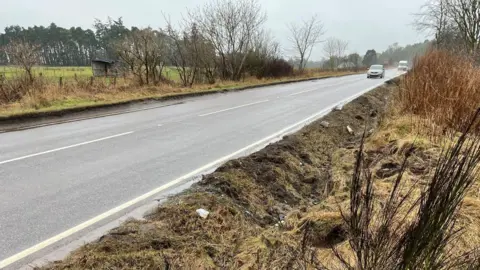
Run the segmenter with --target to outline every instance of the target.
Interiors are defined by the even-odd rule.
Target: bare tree
[[[354,52],[354,53],[349,54],[347,58],[350,63],[353,63],[353,68],[354,66],[355,71],[359,71],[358,70],[361,64],[361,57],[358,53]]]
[[[176,68],[183,86],[188,87],[192,86],[198,73],[200,61],[199,60],[199,55],[196,48],[199,44],[200,35],[195,24],[190,24],[185,21],[180,25],[180,30],[175,30],[169,19],[166,19],[167,23],[166,33],[167,33],[171,43],[169,47],[170,49],[168,53],[170,60]]]
[[[345,41],[340,39],[336,39],[336,57],[338,62],[337,63],[337,68],[343,61],[344,63],[347,59],[346,58],[346,53],[348,46],[348,41]]]
[[[34,76],[32,70],[34,66],[40,62],[39,51],[41,45],[30,43],[22,39],[14,39],[7,44],[4,49],[7,56],[11,64],[19,66],[24,69],[31,83],[34,81]]]
[[[332,69],[333,70],[336,66],[336,59],[335,59],[337,51],[336,48],[337,43],[335,38],[329,38],[324,44],[323,49],[328,60],[330,69]]]
[[[418,31],[426,31],[434,34],[437,42],[443,43],[443,37],[447,29],[448,29],[449,21],[447,10],[447,0],[431,0],[422,6],[421,11],[415,15],[415,20],[414,25]]]
[[[454,23],[460,34],[470,54],[477,54],[478,52],[480,41],[480,1],[476,0],[450,0],[446,2],[446,7],[447,13],[450,18]]]
[[[252,40],[256,33],[262,30],[262,26],[266,19],[266,15],[262,10],[258,0],[212,0],[201,8],[194,12],[189,12],[189,17],[194,18],[201,32],[204,36],[215,49],[219,61],[218,65],[221,68],[222,78],[227,79],[237,80],[241,79],[247,54],[252,48]]]
[[[299,61],[299,70],[303,71],[307,63],[313,49],[318,43],[322,42],[321,38],[324,34],[324,25],[318,17],[318,15],[314,15],[309,19],[304,21],[300,24],[291,23],[289,26],[289,29],[291,33],[290,41],[293,43],[294,47],[298,54]]]
[[[217,51],[215,45],[211,41],[204,33],[197,20],[202,15],[199,13],[194,13],[190,12],[188,17],[184,18],[181,24],[182,28],[187,29],[191,34],[195,41],[191,47],[196,56],[198,70],[197,71],[197,75],[195,81],[206,82],[210,84],[214,84],[216,80],[219,64]]]
[[[144,29],[135,29],[130,33],[120,42],[116,46],[116,50],[118,55],[130,68],[133,73],[139,80],[139,84],[150,84],[151,82],[156,83],[160,80],[164,65],[165,51],[165,35],[158,31],[153,30],[149,27]]]
[[[246,70],[251,74],[261,78],[265,76],[268,70],[269,65],[271,66],[272,61],[279,60],[279,43],[273,39],[271,34],[267,31],[263,31],[256,34],[253,39],[252,48],[247,57]]]
[[[471,55],[477,55],[479,50],[480,40],[480,1],[476,0],[431,0],[424,5],[421,10],[416,16],[415,25],[418,31],[428,31],[435,36],[436,45],[449,49],[462,50]]]
[[[218,68],[218,64],[216,51],[214,45],[207,39],[202,35],[199,36],[200,40],[195,48],[199,58],[201,70],[200,74],[203,75],[209,84],[214,84],[216,80]]]
[[[348,42],[340,39],[331,37],[332,38],[327,39],[323,47],[323,49],[328,59],[330,68],[334,69],[338,68],[339,65],[346,60],[346,51],[348,47]]]

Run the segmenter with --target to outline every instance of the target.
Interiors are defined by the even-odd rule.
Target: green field
[[[62,77],[65,79],[74,78],[76,74],[77,78],[88,78],[93,75],[92,68],[88,66],[82,67],[75,67],[34,67],[33,71],[35,76],[37,77],[41,75],[47,78],[57,78]],[[2,75],[6,78],[12,78],[20,76],[24,74],[24,70],[20,68],[16,67],[8,66],[0,66],[0,75]],[[177,71],[174,67],[165,67],[163,73],[166,78],[175,81],[179,81],[179,75]]]
[[[92,71],[91,67],[34,67],[33,71],[36,77],[41,75],[47,77],[62,77],[67,78],[71,77],[74,78],[75,74],[79,77],[88,77],[92,76]],[[7,78],[15,77],[23,75],[24,73],[23,69],[15,67],[5,66],[0,66],[0,74],[4,75]]]

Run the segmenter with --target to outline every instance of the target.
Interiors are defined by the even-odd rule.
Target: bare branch
[[[330,68],[333,69],[337,68],[341,62],[345,62],[346,60],[346,51],[348,47],[348,42],[346,41],[335,38],[328,38],[323,47],[323,49],[328,59]]]
[[[298,67],[300,71],[303,71],[310,57],[312,51],[315,46],[316,45],[322,42],[321,38],[324,34],[324,25],[318,17],[318,15],[313,15],[310,19],[303,21],[300,25],[292,23],[288,26],[291,34],[290,39],[294,47],[298,54],[300,60],[299,67]]]
[[[266,19],[266,15],[262,10],[258,0],[213,0],[195,12],[190,12],[189,16],[195,19],[201,32],[208,41],[215,49],[221,71],[222,78],[226,79],[239,80],[244,72],[244,66],[248,51],[253,47],[252,41],[255,35],[260,32]]]
[[[33,82],[34,78],[32,71],[33,66],[39,63],[40,61],[39,53],[40,45],[30,43],[22,39],[14,39],[7,44],[4,49],[6,53],[10,63],[22,67],[25,71],[30,81]]]

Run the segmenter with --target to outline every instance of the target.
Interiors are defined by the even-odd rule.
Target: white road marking
[[[355,82],[362,80],[360,79],[356,79],[352,81],[349,80],[338,83],[337,83],[329,85],[321,85],[313,89],[306,90],[299,92],[293,93],[289,95],[288,96],[288,97],[297,95],[309,92],[318,90],[322,88],[329,87],[331,87],[343,85],[348,85],[352,83],[357,83]]]
[[[288,95],[289,96],[293,96],[308,92],[314,91],[318,89],[310,89],[312,90],[308,90],[295,93]]]
[[[219,113],[236,109],[253,105],[257,104],[262,103],[268,102],[270,100],[263,100],[261,101],[255,102],[238,106],[213,112],[208,113],[199,115],[200,117],[207,116]]]
[[[98,222],[151,197],[156,194],[199,174],[215,167],[228,160],[241,154],[245,154],[249,150],[255,149],[259,147],[280,139],[285,135],[297,131],[305,125],[328,113],[339,104],[346,103],[365,93],[370,91],[384,84],[386,80],[385,80],[348,98],[334,104],[316,113],[273,134],[249,145],[237,151],[209,163],[168,183],[114,208],[76,226],[33,246],[18,253],[10,257],[0,261],[0,269],[18,261],[34,253],[76,233]],[[399,74],[388,79],[392,79],[401,75]]]
[[[49,150],[47,151],[37,153],[24,156],[7,160],[1,161],[0,160],[0,165],[8,163],[25,159],[46,154],[63,150],[80,146],[93,143],[110,139],[134,133],[134,131],[129,131],[131,132],[127,132],[110,136],[97,139],[72,145],[67,146]]]

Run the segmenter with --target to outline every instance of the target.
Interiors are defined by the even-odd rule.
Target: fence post
[[[74,78],[76,82],[78,82],[77,75],[77,73],[74,73]]]
[[[90,86],[93,86],[94,78],[94,76],[91,76],[90,79]]]
[[[113,81],[113,85],[116,86],[117,78],[117,77],[115,74]]]
[[[59,86],[62,87],[63,85],[63,77],[59,77]]]

